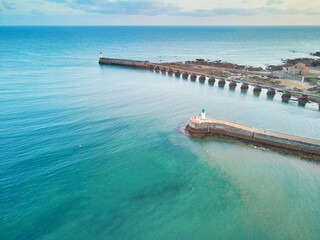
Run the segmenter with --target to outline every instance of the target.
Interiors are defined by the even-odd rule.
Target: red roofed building
[[[290,67],[288,68],[288,72],[289,74],[298,75],[308,75],[309,73],[309,69],[310,71],[309,67],[305,67],[307,66],[303,63],[299,63],[293,66],[294,67]]]

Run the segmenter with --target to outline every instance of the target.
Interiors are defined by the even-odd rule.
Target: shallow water
[[[214,117],[266,129],[318,139],[320,131],[319,112],[316,105],[308,104],[304,107],[298,107],[296,102],[283,103],[277,94],[273,100],[267,99],[264,91],[258,96],[252,95],[252,88],[246,93],[240,93],[239,86],[233,91],[217,87],[143,70],[111,66],[98,66],[98,53],[102,48],[105,55],[144,59],[148,55],[153,59],[175,60],[168,53],[188,61],[192,56],[187,50],[174,52],[179,41],[182,50],[187,45],[194,48],[205,49],[206,39],[212,41],[211,46],[219,45],[205,34],[204,28],[0,28],[0,160],[0,239],[235,239],[317,239],[320,234],[320,165],[292,155],[284,154],[228,140],[196,139],[187,138],[178,131],[177,127],[205,107],[208,115]],[[241,28],[219,28],[211,35],[237,36]],[[305,45],[294,46],[302,49],[313,44],[314,40],[308,41],[310,28],[305,28]],[[215,56],[208,51],[203,51],[198,57]],[[250,53],[242,58],[237,55],[239,62],[251,59]],[[260,43],[247,40],[248,49]],[[221,44],[221,50],[228,51],[230,45]],[[298,33],[290,32],[291,36],[302,36],[298,27]],[[195,32],[193,40],[185,38]],[[210,51],[215,52],[215,47],[209,47]],[[271,62],[278,61],[276,55]],[[283,42],[279,36],[277,42]]]

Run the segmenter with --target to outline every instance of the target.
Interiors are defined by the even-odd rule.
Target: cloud
[[[267,6],[275,4],[279,5],[283,4],[283,0],[268,0],[266,4]]]
[[[308,15],[320,15],[320,11],[314,11],[310,9],[305,10],[304,8],[303,10],[291,8],[286,9],[272,8],[214,8],[216,9],[206,10],[202,9],[198,10],[187,11],[183,11],[175,13],[174,15],[187,16],[199,17],[218,16],[226,16],[230,15],[239,16],[243,16],[264,15],[279,15],[277,14],[286,15],[295,15],[299,14]]]
[[[14,3],[10,3],[6,1],[3,1],[2,4],[4,8],[8,10],[13,10],[17,8],[13,7],[16,5]]]
[[[157,16],[161,15],[178,16],[206,17],[215,16],[243,16],[266,15],[293,15],[297,14],[306,15],[320,15],[320,11],[309,9],[281,8],[268,7],[252,8],[225,8],[203,9],[197,9],[188,11],[176,6],[176,5],[165,3],[160,1],[140,0],[136,1],[130,0],[120,0],[116,1],[102,0],[50,0],[48,1],[64,4],[70,8],[89,13],[96,13],[110,15],[138,15]],[[267,4],[271,5],[274,4],[282,4],[284,0],[268,0]]]
[[[114,1],[84,0],[75,0],[71,1],[63,0],[48,0],[57,3],[63,3],[73,9],[80,10],[91,13],[110,14],[138,15],[148,15],[152,16],[154,15],[169,14],[173,12],[181,10],[181,9],[174,5],[161,2],[161,1],[132,1],[126,0]]]

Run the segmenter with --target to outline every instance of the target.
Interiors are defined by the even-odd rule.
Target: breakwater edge
[[[192,116],[188,123],[182,124],[179,129],[184,134],[190,137],[196,138],[213,137],[225,137],[242,141],[266,147],[272,150],[277,150],[283,152],[294,154],[319,162],[320,162],[320,140],[312,139],[261,129],[252,127],[228,121],[207,117],[203,113],[202,116]]]

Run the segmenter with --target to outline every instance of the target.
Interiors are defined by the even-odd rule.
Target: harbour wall
[[[300,155],[303,155],[309,157],[311,156],[312,160],[320,161],[320,140],[313,139],[295,136],[251,127],[227,121],[217,119],[213,118],[206,118],[204,119],[199,116],[195,116],[190,118],[190,120],[185,130],[189,136],[194,137],[220,136],[224,136],[246,141],[249,142],[262,145],[297,153]]]
[[[99,60],[99,64],[116,65],[132,67],[139,68],[148,68],[149,64],[149,61],[143,61],[133,60],[121,59],[107,58],[101,57]]]

